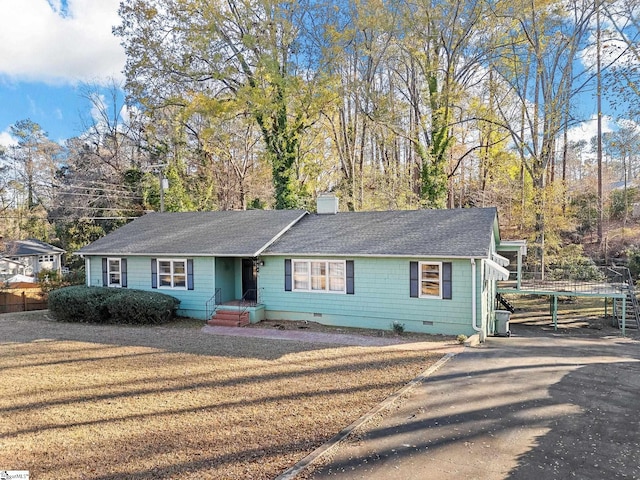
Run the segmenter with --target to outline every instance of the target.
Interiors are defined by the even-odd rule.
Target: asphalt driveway
[[[377,417],[323,458],[313,474],[305,473],[297,478],[330,479],[404,480],[419,479],[441,480],[450,479],[591,479],[640,478],[640,342],[618,337],[569,336],[528,329],[511,328],[515,335],[510,338],[491,338],[481,347],[469,348],[454,357],[411,392],[393,411]]]

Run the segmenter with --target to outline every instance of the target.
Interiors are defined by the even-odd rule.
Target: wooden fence
[[[0,289],[0,313],[8,313],[47,309],[47,295],[41,291],[40,285],[31,283],[19,283],[15,284],[11,284],[10,288],[6,288]]]

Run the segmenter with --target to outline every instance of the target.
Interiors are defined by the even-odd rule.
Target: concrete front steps
[[[249,317],[249,312],[240,312],[237,310],[217,310],[210,320],[206,323],[211,326],[216,326],[239,327],[249,325],[250,322]]]

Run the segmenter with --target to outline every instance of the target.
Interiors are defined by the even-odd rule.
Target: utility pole
[[[164,212],[164,192],[166,180],[164,177],[164,169],[168,164],[155,164],[153,165],[149,165],[149,168],[157,170],[159,183],[160,208],[160,212]]]
[[[600,11],[600,0],[596,1],[596,73],[597,87],[596,91],[597,107],[597,148],[598,192],[598,215],[597,238],[598,245],[602,245],[603,237],[604,210],[602,176],[602,107],[601,103],[602,91],[601,64],[601,34]]]

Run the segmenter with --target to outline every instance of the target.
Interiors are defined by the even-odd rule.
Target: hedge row
[[[159,324],[166,322],[175,317],[175,313],[180,301],[173,297],[165,294],[132,289],[77,286],[71,286],[55,290],[50,292],[48,298],[48,307],[53,316],[59,321],[72,322],[97,323],[132,324],[138,325]]]

